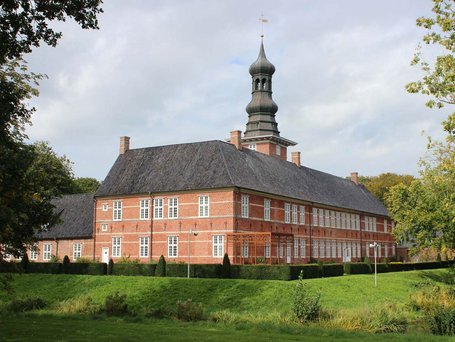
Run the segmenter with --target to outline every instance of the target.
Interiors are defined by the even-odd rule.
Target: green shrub
[[[223,262],[221,272],[221,278],[230,278],[231,274],[231,266],[229,257],[227,253],[225,253],[223,258]]]
[[[430,329],[433,334],[442,335],[455,335],[455,307],[450,307],[439,306],[429,311],[426,315],[427,320],[429,323]]]
[[[443,261],[442,260],[441,255],[438,251],[436,261],[439,262]]]
[[[0,262],[0,273],[16,273],[20,272],[19,265],[15,262]]]
[[[109,259],[109,261],[107,269],[107,273],[108,275],[112,275],[114,266],[114,261],[111,259]]]
[[[128,256],[124,255],[122,257],[118,259],[117,264],[138,264],[140,263],[140,259],[131,259],[131,257],[129,254]]]
[[[371,269],[369,264],[365,263],[345,263],[344,266],[344,272],[347,274],[367,274],[371,273]]]
[[[95,261],[93,259],[85,257],[79,257],[73,262],[78,263],[95,263]]]
[[[203,307],[201,303],[196,303],[194,302],[190,299],[189,299],[185,301],[177,301],[176,306],[177,312],[176,310],[177,318],[184,321],[198,321],[203,319]]]
[[[377,266],[377,272],[380,273],[384,273],[389,272],[388,264],[386,263],[378,263]],[[373,271],[374,274],[374,265],[372,265]]]
[[[200,278],[220,278],[221,273],[222,269],[222,265],[220,264],[196,264],[192,266],[194,266],[193,277]]]
[[[56,255],[51,255],[49,262],[50,263],[56,263],[60,262],[60,258]]]
[[[125,294],[119,294],[119,292],[115,293],[107,296],[105,300],[104,311],[107,316],[120,316],[124,315],[128,313],[128,306],[126,302],[126,299],[127,295]]]
[[[10,312],[16,313],[34,310],[38,310],[43,308],[47,305],[46,304],[44,300],[38,297],[29,297],[31,298],[18,299],[20,298],[14,299],[11,301],[6,305],[6,309]]]
[[[231,265],[231,278],[247,279],[268,280],[291,280],[291,266],[285,265]]]
[[[66,254],[63,259],[62,266],[62,271],[64,274],[68,274],[69,272],[70,259],[69,258]]]
[[[165,259],[163,255],[161,255],[159,259],[158,263],[156,267],[155,274],[155,276],[164,277],[166,276],[166,263]]]
[[[302,271],[303,271],[303,279],[321,278],[321,271],[318,264],[306,264],[304,265],[294,265],[290,266],[290,273],[291,271],[290,280],[294,280],[298,279]]]
[[[296,318],[302,323],[312,322],[318,320],[320,314],[321,308],[320,303],[319,305],[320,294],[313,295],[309,294],[308,290],[306,289],[306,285],[303,280],[303,270],[300,275],[295,288],[294,295],[293,311]]]
[[[28,269],[28,273],[42,273],[59,274],[61,271],[62,264],[61,263],[41,262],[33,262],[29,264]]]
[[[14,289],[13,284],[14,278],[12,274],[11,273],[8,273],[4,274],[0,274],[0,291],[4,291],[6,293],[10,295],[14,294]]]
[[[25,251],[20,262],[21,267],[23,271],[27,271],[28,266],[30,262],[29,261],[28,255]]]
[[[89,296],[82,296],[77,298],[65,300],[59,303],[56,310],[61,313],[72,314],[72,313],[89,314],[94,314],[99,313],[100,309],[98,305],[94,304],[92,298]]]
[[[67,268],[65,273],[72,274],[77,274],[98,275],[106,275],[107,273],[107,265],[104,263],[85,263],[79,262],[77,263],[72,263],[67,265]]]
[[[344,273],[344,269],[343,264],[324,264],[321,269],[322,271],[322,275],[323,277],[327,277],[342,276]]]
[[[371,311],[368,319],[367,330],[371,332],[378,333],[402,333],[406,332],[408,323],[406,318],[403,315],[401,311],[397,309],[394,305],[387,305],[382,307],[377,308]]]

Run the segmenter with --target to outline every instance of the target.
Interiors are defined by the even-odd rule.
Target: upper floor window
[[[343,212],[341,215],[341,228],[345,229],[346,227],[346,213]]]
[[[51,259],[52,247],[52,245],[50,244],[44,244],[43,247],[43,260],[47,261]]]
[[[293,224],[297,224],[298,222],[298,206],[293,204],[292,207],[292,222]]]
[[[108,211],[108,203],[103,203],[102,208],[103,211]]]
[[[330,227],[330,211],[326,209],[325,212],[325,225],[326,227]]]
[[[290,203],[285,203],[284,206],[285,212],[284,219],[285,223],[290,223],[290,210],[291,206]]]
[[[199,196],[199,217],[209,217],[209,196]]]
[[[104,223],[102,224],[101,225],[101,231],[107,231],[108,229],[108,225]]]
[[[113,220],[116,221],[121,221],[122,219],[122,201],[113,201]]]
[[[264,220],[269,221],[270,221],[270,215],[271,201],[267,199],[264,199]]]
[[[314,226],[318,226],[318,210],[317,208],[313,208],[312,210],[313,216],[313,224]]]
[[[163,202],[163,198],[158,198],[154,199],[154,218],[157,219],[162,219],[163,217],[163,210],[164,206]]]
[[[279,156],[281,155],[281,147],[278,143],[276,146],[276,155]]]
[[[249,216],[249,196],[247,195],[241,195],[241,216],[245,218],[248,218]]]
[[[257,145],[253,143],[254,144],[249,144],[248,148],[251,150],[256,151],[257,149]]]
[[[384,219],[384,232],[387,232],[388,230],[388,223],[387,219]]]
[[[149,199],[142,199],[144,200],[140,200],[140,219],[143,220],[148,219],[150,218],[149,211],[149,203],[150,205]]]
[[[320,209],[318,210],[319,214],[319,226],[324,226],[324,213],[323,209]]]
[[[168,218],[177,218],[178,216],[178,198],[169,198],[168,201]]]
[[[350,213],[346,213],[346,227],[347,229],[351,229],[351,215]]]
[[[300,224],[303,224],[301,225],[305,224],[305,206],[300,206]]]
[[[336,227],[339,228],[341,227],[341,217],[340,212],[336,212]]]
[[[335,228],[335,213],[334,211],[330,211],[330,226],[333,228]]]

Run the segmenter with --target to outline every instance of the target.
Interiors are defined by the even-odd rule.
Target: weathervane
[[[264,37],[264,23],[268,23],[268,19],[265,19],[263,14],[260,15],[262,16],[258,19],[261,23],[261,37]]]

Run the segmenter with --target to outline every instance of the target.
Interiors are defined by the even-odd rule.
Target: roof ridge
[[[129,149],[128,151],[136,151],[140,150],[153,149],[158,148],[175,146],[188,145],[194,145],[204,143],[208,143],[219,142],[220,140],[213,139],[213,140],[200,141],[196,142],[188,142],[169,144],[165,145],[153,146],[144,147],[134,148]]]
[[[231,185],[235,186],[233,179],[228,167],[227,162],[225,158],[224,154],[221,148],[221,144],[218,144],[218,147],[226,170],[228,175],[231,182]]]

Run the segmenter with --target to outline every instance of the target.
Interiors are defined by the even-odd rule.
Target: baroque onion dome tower
[[[286,160],[287,154],[287,147],[296,145],[296,143],[290,140],[281,137],[275,117],[278,110],[278,105],[272,100],[272,77],[275,71],[275,67],[271,62],[267,60],[263,43],[263,36],[261,36],[261,44],[259,54],[257,60],[250,66],[249,71],[252,77],[252,98],[246,109],[249,118],[247,123],[245,132],[242,138],[242,145],[251,149]]]

